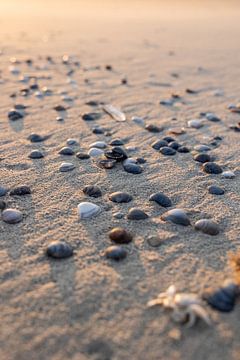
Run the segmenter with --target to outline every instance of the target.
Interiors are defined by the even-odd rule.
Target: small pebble
[[[119,203],[126,203],[130,202],[133,198],[131,195],[125,192],[122,192],[118,191],[120,192],[115,192],[109,195],[109,199],[114,202]]]
[[[211,157],[208,154],[204,153],[201,153],[197,154],[195,157],[194,155],[194,160],[198,162],[204,163],[209,162],[211,161]]]
[[[77,158],[81,160],[85,160],[90,158],[90,155],[86,153],[78,152],[76,155]]]
[[[65,162],[61,164],[59,169],[61,173],[62,172],[67,172],[72,170],[75,169],[75,165],[71,163],[67,163]]]
[[[108,235],[111,240],[118,244],[127,244],[131,242],[133,238],[131,234],[126,230],[122,228],[115,228],[111,230]]]
[[[67,155],[69,156],[74,155],[74,151],[69,147],[63,147],[59,152],[60,155]]]
[[[107,147],[107,144],[105,142],[101,141],[96,141],[98,142],[95,142],[89,145],[89,148],[96,148],[103,149]]]
[[[101,210],[100,206],[97,205],[89,202],[81,202],[78,206],[77,210],[79,218],[82,219],[86,219],[91,218],[99,214]]]
[[[190,151],[188,147],[184,146],[180,146],[177,150],[179,153],[189,153]]]
[[[189,121],[188,122],[188,127],[189,127],[193,128],[198,129],[202,127],[203,127],[204,124],[202,123],[204,122],[198,119],[194,119]]]
[[[132,119],[132,121],[138,125],[143,127],[145,124],[145,122],[143,118],[137,116],[133,116]]]
[[[162,127],[158,127],[158,126],[153,124],[149,124],[145,126],[145,129],[150,132],[157,133],[163,131],[163,128]]]
[[[15,188],[10,191],[10,195],[13,196],[15,195],[20,196],[31,194],[31,190],[30,187],[29,187],[25,185],[21,185],[23,186],[19,186]]]
[[[143,220],[148,218],[149,217],[143,210],[136,208],[131,208],[128,213],[127,216],[128,219],[131,220]]]
[[[219,116],[218,118],[214,113],[206,113],[206,115],[205,115],[207,119],[208,120],[214,122],[219,122],[220,120]]]
[[[54,111],[55,110],[58,112],[63,112],[67,110],[64,106],[60,105],[58,105],[54,107]]]
[[[236,176],[234,172],[232,171],[225,171],[222,173],[222,177],[228,179],[232,179]]]
[[[203,168],[204,171],[209,174],[218,174],[222,173],[222,168],[217,164],[213,162],[206,162],[208,163],[204,163]]]
[[[176,224],[186,226],[190,225],[190,221],[186,212],[182,209],[176,209],[178,208],[170,210],[169,211],[163,214],[161,218],[165,221],[170,221]]]
[[[91,157],[96,157],[100,156],[104,154],[104,151],[98,148],[92,148],[88,151],[88,155]]]
[[[10,110],[8,114],[8,119],[12,121],[15,121],[23,118],[24,117],[22,112],[18,111],[13,109],[14,110]]]
[[[225,192],[223,189],[217,186],[213,185],[209,186],[208,190],[210,194],[219,195],[223,195]]]
[[[65,242],[61,241],[54,241],[48,245],[46,252],[48,256],[59,259],[63,258],[67,258],[73,255],[73,250],[71,246]]]
[[[219,225],[211,220],[207,219],[201,219],[196,222],[194,228],[195,226],[195,229],[203,232],[204,233],[211,235],[217,235],[219,232]]]
[[[129,173],[134,174],[139,174],[143,172],[143,168],[139,165],[133,163],[131,164],[124,165],[124,170]]]
[[[165,147],[160,148],[161,155],[162,154],[166,156],[172,156],[176,154],[176,150],[172,149],[174,148],[167,147],[163,146]]]
[[[7,223],[11,224],[15,224],[21,222],[23,218],[23,213],[16,209],[9,208],[4,210],[3,209],[2,216],[2,220]]]
[[[8,190],[4,187],[0,186],[0,196],[5,196],[6,195]]]
[[[172,203],[169,197],[164,194],[160,192],[153,194],[149,197],[149,201],[154,201],[160,205],[160,206],[165,207],[171,207],[172,205]]]
[[[89,113],[83,114],[82,119],[86,121],[92,121],[97,120],[101,118],[101,114],[100,113],[96,113],[92,112],[94,113]]]
[[[41,142],[45,140],[46,138],[46,136],[42,136],[38,134],[33,133],[28,136],[28,140],[29,140],[34,143],[37,142]]]
[[[103,134],[104,133],[104,129],[103,129],[99,127],[95,127],[92,129],[92,133],[95,134],[99,135],[97,134]]]
[[[127,251],[121,246],[113,245],[115,246],[111,246],[106,249],[105,254],[107,258],[112,260],[119,261],[125,259],[127,255]]]
[[[83,188],[83,193],[91,197],[93,197],[97,198],[102,196],[102,194],[101,190],[98,186],[94,185],[88,185]]]
[[[28,157],[32,159],[39,159],[44,157],[44,155],[41,151],[37,150],[32,150]]]

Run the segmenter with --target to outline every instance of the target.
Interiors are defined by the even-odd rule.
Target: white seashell
[[[195,119],[188,121],[188,127],[189,127],[193,128],[198,129],[202,127],[204,125],[202,121],[198,119]]]
[[[107,147],[107,146],[106,142],[102,141],[99,141],[95,142],[89,145],[89,148],[96,148],[103,149]]]
[[[145,122],[143,118],[137,116],[133,116],[131,119],[132,121],[138,125],[143,127],[145,126]]]
[[[91,157],[96,157],[100,156],[104,154],[104,151],[98,148],[92,148],[88,151],[88,155]]]
[[[75,167],[75,165],[71,163],[69,163],[65,162],[61,164],[59,169],[61,173],[62,172],[67,172],[73,170]]]
[[[83,202],[79,204],[77,208],[78,215],[80,219],[85,219],[90,218],[94,216],[95,216],[100,213],[101,209],[98,205],[88,202]]]
[[[227,179],[231,179],[235,177],[236,176],[234,172],[232,171],[225,171],[222,173],[222,177],[223,177]]]
[[[107,113],[114,119],[121,122],[126,121],[126,116],[123,112],[116,108],[113,105],[109,104],[108,104],[103,106],[103,110]]]

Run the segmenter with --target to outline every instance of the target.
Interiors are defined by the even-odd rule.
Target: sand
[[[22,197],[4,197],[9,207],[16,207],[24,213],[24,221],[13,226],[0,221],[0,305],[1,318],[0,341],[0,359],[7,360],[77,360],[96,359],[100,360],[219,359],[239,359],[240,344],[239,331],[240,310],[238,304],[233,312],[224,314],[209,310],[214,326],[208,327],[200,321],[192,329],[171,322],[169,313],[160,308],[146,309],[146,302],[174,283],[179,290],[201,293],[208,286],[219,287],[226,278],[234,277],[228,258],[240,247],[239,222],[239,133],[229,129],[229,125],[239,121],[239,115],[230,113],[226,107],[231,103],[236,104],[240,99],[239,7],[236,2],[189,4],[136,3],[76,2],[23,2],[21,7],[16,0],[1,5],[1,45],[0,68],[3,81],[0,85],[0,151],[1,185],[10,188],[22,184],[30,185],[33,195]],[[133,156],[142,156],[148,160],[141,175],[128,174],[119,168],[107,171],[98,168],[92,160],[80,161],[72,156],[70,160],[77,166],[73,172],[59,173],[59,166],[65,159],[57,153],[69,137],[80,141],[80,150],[87,151],[89,144],[97,140],[109,141],[114,138],[124,138],[128,146],[137,146]],[[177,137],[178,141],[190,147],[205,142],[217,135],[224,137],[221,145],[211,152],[224,169],[235,171],[236,177],[230,180],[203,173],[199,165],[192,160],[192,154],[179,154],[174,157],[164,157],[149,146],[153,141],[166,135],[171,127],[186,127],[187,121],[195,118],[205,111],[215,112],[222,120],[219,124],[206,121],[202,129],[187,129],[186,133]],[[164,209],[148,201],[150,194],[161,190],[172,199],[174,207],[188,209],[192,223],[202,217],[210,217],[220,224],[220,234],[213,237],[194,231],[192,227],[183,227],[163,222],[160,217]],[[11,99],[10,94],[27,85],[19,82],[8,70],[9,58],[14,57],[20,60],[33,59],[36,65],[46,64],[45,56],[51,56],[58,63],[39,70],[30,70],[26,64],[17,65],[25,75],[31,73],[52,77],[38,81],[40,85],[50,87],[55,93],[42,100],[33,97]],[[92,109],[84,103],[90,100],[109,102],[123,110],[127,114],[128,121],[120,124],[106,114],[94,123],[113,131],[112,137],[91,134],[93,124],[82,121],[80,115]],[[125,227],[134,234],[134,242],[127,246],[129,253],[127,259],[116,264],[105,259],[104,251],[110,242],[106,233],[115,226]],[[77,204],[88,199],[81,191],[86,184],[97,184],[102,190],[103,196],[92,201],[102,207],[102,213],[92,220],[78,221]],[[49,242],[55,240],[65,240],[73,246],[76,255],[66,260],[54,261],[46,257],[45,250]],[[63,89],[76,98],[64,123],[57,122],[53,106],[62,103],[58,89]],[[66,71],[60,60],[63,53],[75,56],[82,64],[73,76],[77,87],[67,83]],[[121,210],[125,215],[131,206],[138,206],[150,215],[149,219],[135,223],[126,219],[116,220],[111,214]],[[6,115],[14,103],[29,105],[28,114],[23,121],[9,122]],[[164,126],[164,131],[158,135],[150,133],[131,121],[131,116],[143,116],[146,122]],[[109,201],[108,194],[120,190],[128,191],[135,199],[127,204],[115,204]],[[173,91],[183,96],[185,104],[174,109],[158,105],[160,100],[168,98]],[[170,237],[158,248],[150,248],[145,239],[151,234]],[[52,136],[43,143],[32,144],[26,139],[31,132]],[[212,184],[222,185],[226,192],[222,197],[208,194],[207,187]],[[44,159],[31,161],[27,155],[33,149],[42,149],[46,155]],[[184,94],[186,88],[199,90],[197,95]],[[128,85],[121,85],[121,78],[128,78]],[[103,69],[106,64],[112,65],[113,71]]]

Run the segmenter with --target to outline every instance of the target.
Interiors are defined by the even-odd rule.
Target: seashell
[[[176,208],[176,209],[169,210],[169,211],[165,213],[161,216],[162,220],[166,221],[170,221],[176,224],[186,226],[190,225],[190,221],[188,217],[186,212],[182,209],[180,209]]]
[[[89,148],[96,148],[103,149],[107,147],[107,144],[103,141],[98,141],[96,142],[95,142],[89,145]]]
[[[194,160],[198,162],[205,163],[211,161],[211,157],[208,154],[204,153],[201,153],[197,154],[195,157],[194,155]]]
[[[146,130],[153,133],[157,133],[163,131],[163,127],[160,127],[156,125],[152,124],[147,124],[145,127]]]
[[[126,230],[122,228],[115,228],[111,230],[108,235],[109,235],[109,238],[116,243],[121,244],[127,244],[131,242],[133,238],[131,234]]]
[[[194,150],[198,151],[199,152],[206,152],[211,150],[211,149],[208,145],[200,144],[201,145],[196,145],[194,146]]]
[[[124,165],[124,170],[129,173],[134,174],[139,174],[143,172],[143,168],[139,165],[133,163],[129,163],[131,164]]]
[[[77,209],[78,213],[80,219],[85,219],[93,217],[99,214],[101,210],[100,206],[97,205],[89,202],[82,202],[78,205]]]
[[[57,241],[50,243],[47,248],[46,252],[48,256],[59,259],[61,258],[65,258],[69,257],[73,255],[73,250],[71,246],[65,242],[60,241]]]
[[[92,148],[88,151],[88,155],[91,157],[98,157],[104,154],[104,151],[102,149],[96,148]]]
[[[8,190],[4,187],[0,186],[0,196],[2,196],[6,195]]]
[[[76,155],[77,158],[81,160],[85,160],[90,158],[90,155],[86,153],[78,152]]]
[[[174,150],[178,150],[178,149],[181,145],[176,141],[172,141],[174,142],[171,142],[167,145],[170,147],[174,149]]]
[[[169,197],[164,194],[160,192],[153,194],[149,197],[149,201],[154,201],[158,203],[160,205],[164,207],[168,207],[172,206],[172,203]]]
[[[222,173],[222,177],[223,177],[227,179],[231,179],[235,177],[236,176],[234,172],[232,171],[225,171]]]
[[[118,147],[114,147],[109,151],[105,151],[104,155],[109,159],[117,160],[115,161],[121,162],[128,158],[127,154],[126,153],[122,148],[117,146]]]
[[[223,285],[222,287],[215,291],[208,291],[203,294],[203,299],[213,308],[221,312],[228,312],[232,311],[235,305],[236,299],[238,297],[239,293],[239,285],[236,284],[231,281],[226,281]]]
[[[105,160],[104,158],[103,160],[99,160],[97,163],[97,166],[104,169],[111,169],[115,166],[116,162],[116,160],[107,159]]]
[[[30,141],[35,143],[36,142],[41,142],[47,139],[50,136],[44,136],[37,134],[33,133],[28,136],[28,140],[30,140]]]
[[[126,116],[123,112],[116,108],[112,105],[111,104],[107,104],[103,106],[103,110],[107,113],[114,119],[117,121],[122,122],[126,121]]]
[[[102,113],[90,112],[92,113],[87,113],[82,115],[82,119],[85,121],[92,121],[100,119],[102,115],[100,114]]]
[[[64,172],[73,171],[71,170],[75,169],[75,165],[71,163],[64,162],[60,165],[59,170],[60,172]]]
[[[165,146],[160,148],[160,153],[161,153],[166,156],[172,156],[176,154],[176,150],[174,150],[174,149],[170,147]]]
[[[44,157],[44,155],[41,151],[37,150],[32,150],[28,157],[32,159],[39,159]]]
[[[23,218],[23,214],[18,210],[16,209],[8,208],[2,212],[2,220],[7,223],[11,224],[15,224],[21,222]]]
[[[116,139],[112,140],[109,144],[111,146],[120,146],[124,145],[124,142],[120,139]]]
[[[102,196],[102,194],[101,190],[98,186],[94,185],[88,185],[83,188],[83,193],[91,197],[93,197],[97,198]]]
[[[74,155],[74,151],[69,147],[63,147],[59,152],[60,155],[67,155],[69,156]]]
[[[151,147],[156,150],[160,150],[162,147],[166,147],[168,146],[168,142],[164,140],[159,140],[155,141],[154,143],[152,143]]]
[[[205,164],[204,162],[203,169],[204,171],[209,174],[218,174],[222,173],[222,169],[219,165],[214,162],[206,162]]]
[[[217,186],[213,185],[211,186],[209,186],[208,190],[210,194],[218,195],[222,195],[226,192],[221,188]]]
[[[144,127],[145,123],[144,119],[140,117],[136,116],[133,116],[131,119],[133,122],[140,126]]]
[[[207,219],[201,219],[196,222],[194,228],[195,226],[195,229],[203,232],[209,235],[217,235],[219,232],[219,225],[211,220]]]
[[[109,195],[109,199],[114,202],[119,203],[126,203],[130,202],[133,198],[130,194],[123,192],[122,192],[118,191],[120,192],[115,192]]]
[[[105,256],[109,259],[117,261],[123,260],[127,255],[127,251],[121,246],[114,245],[107,248],[105,252]]]
[[[127,216],[128,219],[131,220],[143,220],[148,218],[148,216],[145,212],[140,209],[136,208],[131,208],[128,213]]]
[[[179,153],[189,153],[190,151],[188,147],[184,146],[180,146],[177,150]]]
[[[126,166],[130,164],[137,164],[137,160],[133,158],[127,158],[127,159],[123,161],[123,166]]]
[[[193,128],[198,129],[202,127],[203,127],[204,124],[202,123],[204,122],[198,119],[192,119],[194,120],[189,120],[188,123],[188,127],[189,127]]]
[[[77,140],[72,138],[68,138],[70,139],[67,139],[66,143],[68,143],[66,144],[70,146],[75,145],[79,145],[79,144]]]
[[[219,116],[218,118],[214,113],[206,113],[205,116],[207,119],[208,120],[214,122],[219,122],[220,120]]]
[[[19,186],[15,188],[10,191],[10,195],[14,196],[15,195],[19,196],[31,194],[31,190],[30,187],[29,187],[25,185],[21,185],[23,186]]]
[[[14,109],[13,109],[9,111],[8,115],[8,119],[12,121],[15,121],[23,118],[24,117],[22,112]]]

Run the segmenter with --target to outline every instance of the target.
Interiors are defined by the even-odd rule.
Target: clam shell
[[[203,299],[206,300],[209,305],[213,308],[219,311],[224,312],[229,312],[233,310],[237,296],[239,295],[239,286],[231,281],[228,281],[223,284],[223,286],[218,289],[214,291],[209,291],[204,293],[203,295]]]
[[[126,121],[126,115],[121,111],[112,105],[110,104],[108,104],[103,106],[103,110],[107,113],[114,119],[117,121],[122,122]]]
[[[77,211],[80,219],[85,219],[93,217],[100,213],[101,209],[98,205],[88,202],[83,202],[79,204],[77,208]]]
[[[195,229],[203,232],[209,235],[217,235],[219,232],[219,225],[211,220],[207,219],[200,219],[202,220],[198,220],[195,224]]]
[[[170,210],[163,214],[161,218],[165,221],[170,221],[176,224],[186,226],[190,225],[190,221],[186,212],[182,209],[179,209],[178,208]]]

